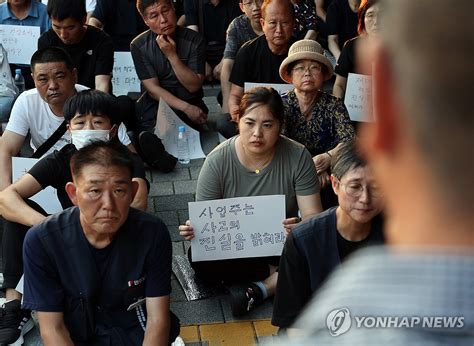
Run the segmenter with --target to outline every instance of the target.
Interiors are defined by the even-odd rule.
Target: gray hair
[[[367,164],[360,154],[358,150],[356,145],[355,140],[351,140],[342,144],[341,145],[331,161],[331,172],[339,181],[349,171],[355,169],[359,167],[365,167]]]

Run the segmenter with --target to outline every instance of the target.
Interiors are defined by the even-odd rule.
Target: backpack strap
[[[54,144],[63,136],[66,131],[67,125],[66,127],[67,122],[64,120],[60,125],[48,139],[42,144],[40,146],[31,156],[31,158],[39,158],[43,156],[49,149],[51,149]]]

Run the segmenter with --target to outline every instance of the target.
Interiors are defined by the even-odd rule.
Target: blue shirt
[[[0,4],[0,24],[11,25],[32,26],[36,26],[40,27],[40,33],[43,33],[51,28],[51,22],[47,13],[46,5],[45,5],[34,0],[31,0],[30,9],[28,15],[24,19],[20,20],[11,12],[7,2]]]

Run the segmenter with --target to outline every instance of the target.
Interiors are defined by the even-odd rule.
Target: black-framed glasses
[[[344,183],[340,181],[340,180],[336,178],[338,184],[344,187],[344,190],[347,195],[354,198],[359,198],[362,194],[364,190],[367,190],[368,194],[373,198],[377,198],[381,197],[382,194],[377,184],[373,184],[366,186],[361,184],[357,182],[352,182]]]

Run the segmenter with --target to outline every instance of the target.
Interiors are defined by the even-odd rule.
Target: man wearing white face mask
[[[63,112],[71,137],[72,143],[38,161],[21,179],[0,192],[0,214],[6,219],[2,244],[4,265],[4,284],[7,301],[5,310],[18,318],[18,324],[11,326],[12,335],[16,336],[12,342],[18,338],[22,330],[18,328],[23,318],[30,319],[29,311],[20,310],[20,303],[21,295],[14,290],[23,272],[22,247],[25,234],[30,227],[41,222],[46,218],[46,214],[38,205],[27,199],[48,186],[52,186],[57,189],[59,201],[64,209],[73,206],[65,190],[66,183],[72,181],[69,165],[70,158],[79,149],[96,140],[118,140],[116,136],[118,127],[121,121],[118,116],[119,112],[114,97],[103,92],[95,90],[85,90],[74,95],[65,103]],[[138,156],[133,154],[134,164],[133,180],[138,182],[139,187],[131,206],[146,211],[148,192],[143,164]],[[28,331],[23,326],[23,332]]]

